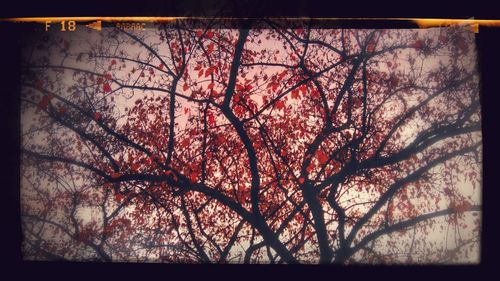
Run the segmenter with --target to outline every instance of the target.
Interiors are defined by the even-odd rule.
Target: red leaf
[[[197,182],[199,174],[198,176],[198,172],[193,172],[190,174],[190,178],[191,182],[195,183],[196,182]]]
[[[196,33],[196,37],[198,37],[198,38],[202,36],[203,35],[203,31],[202,30],[198,30]]]
[[[215,116],[213,114],[209,113],[208,116],[208,124],[213,127],[215,124]]]
[[[277,89],[279,85],[278,83],[273,83],[272,86],[272,91],[275,92],[276,92]]]
[[[138,163],[134,163],[133,165],[132,163],[131,169],[132,171],[136,171],[139,170],[140,166],[140,164]]]
[[[213,52],[214,48],[214,44],[212,43],[210,43],[207,48],[207,54],[209,55]]]
[[[109,83],[105,83],[104,85],[103,83],[103,91],[106,93],[111,92],[111,85],[110,87]]]
[[[214,33],[215,32],[209,31],[206,33],[206,38],[209,39],[211,39],[213,37]]]
[[[236,84],[235,88],[236,88],[237,91],[242,91],[246,88],[240,84]]]
[[[454,208],[456,212],[464,212],[470,210],[472,206],[470,203],[465,201],[458,205],[454,207]]]
[[[38,107],[41,109],[45,109],[47,108],[49,103],[49,99],[45,98],[47,97],[45,95],[39,103],[38,102]]]
[[[302,177],[301,176],[298,180],[299,183],[302,184],[304,183],[305,179]]]
[[[216,72],[217,71],[217,67],[215,66],[214,66],[207,68],[207,69],[205,73],[205,77],[207,77],[211,74]]]
[[[204,71],[205,70],[201,69],[198,74],[198,78],[199,78],[203,75]]]
[[[279,99],[276,103],[276,108],[278,108],[280,110],[284,108],[285,106],[285,105],[284,101],[280,100]]]
[[[101,118],[101,114],[99,112],[95,112],[93,117],[95,121],[99,121]]]
[[[116,201],[121,202],[125,197],[122,195],[118,193],[115,194],[115,199]]]
[[[413,45],[414,48],[418,50],[420,50],[424,47],[424,43],[423,40],[417,40]]]
[[[266,96],[262,96],[262,101],[265,106],[268,102],[268,97]]]
[[[117,172],[113,172],[111,175],[111,176],[112,179],[116,179],[120,177],[121,177],[121,173]]]
[[[367,46],[367,52],[371,52],[370,53],[375,51],[375,44],[374,42],[370,42]]]
[[[280,155],[282,157],[286,157],[288,154],[286,150],[281,150]]]
[[[301,85],[299,88],[300,91],[304,94],[306,94],[307,90],[307,86],[305,85]]]
[[[160,69],[163,70],[164,66],[162,62],[159,66]]]
[[[309,175],[311,172],[314,168],[314,164],[312,163],[311,163],[306,167],[306,171]]]
[[[318,153],[318,160],[320,164],[323,164],[327,162],[329,157],[327,155],[323,150],[319,150]]]
[[[187,91],[189,88],[190,87],[186,84],[184,84],[183,87],[183,91]]]
[[[115,65],[117,63],[115,59],[114,58],[111,62],[111,65]]]
[[[219,146],[223,144],[224,144],[225,140],[225,139],[224,135],[220,134],[222,135],[218,135],[216,139],[217,146],[218,144]]]
[[[212,74],[214,70],[213,67],[209,67],[205,72],[205,77],[207,77]]]
[[[245,111],[243,107],[239,105],[236,105],[234,108],[234,112],[235,112],[237,116],[244,114]]]
[[[53,98],[54,96],[50,94],[48,95],[44,95],[42,99],[38,104],[38,107],[41,109],[46,109],[48,106],[50,102]]]
[[[184,139],[181,143],[181,147],[185,148],[185,147],[189,146],[190,142],[190,140],[191,139],[188,138]]]
[[[112,75],[110,73],[106,73],[105,72],[104,77],[106,80],[111,80],[112,79]]]

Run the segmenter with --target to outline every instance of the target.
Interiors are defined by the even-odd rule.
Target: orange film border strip
[[[177,20],[196,19],[192,17],[138,17],[134,16],[126,17],[113,17],[109,16],[95,17],[87,17],[81,16],[83,17],[29,17],[9,18],[3,19],[4,21],[22,23],[22,22],[27,23],[44,23],[47,21],[51,21],[55,22],[62,21],[95,21],[99,20],[105,22],[168,22]],[[202,19],[201,16],[199,19]]]
[[[312,18],[316,20],[333,22],[338,21],[393,21],[410,22],[415,23],[419,28],[441,27],[446,26],[461,25],[472,26],[474,31],[478,31],[479,26],[500,27],[500,20],[484,19],[449,19],[427,18]],[[28,22],[43,23],[47,21],[52,21],[56,22],[61,21],[67,21],[71,20],[76,21],[94,21],[99,20],[105,22],[155,22],[153,23],[169,22],[177,20],[200,19],[210,19],[207,17],[137,17],[135,16],[125,17],[100,16],[102,17],[30,17],[8,18],[2,20],[12,22]],[[286,18],[276,18],[271,17],[270,19],[302,20],[311,19],[306,17]],[[209,18],[211,19],[229,20],[233,20],[236,18],[223,17]],[[251,19],[249,18],[240,18],[243,19]]]

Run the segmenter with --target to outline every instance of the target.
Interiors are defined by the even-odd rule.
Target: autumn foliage
[[[481,128],[479,94],[473,34],[463,28],[445,28],[424,30],[342,29],[291,27],[286,23],[266,21],[249,23],[243,28],[225,28],[177,22],[138,32],[107,28],[101,31],[38,35],[25,49],[21,94],[22,126],[21,196],[24,258],[39,260],[74,260],[230,263],[399,263],[475,262],[478,258],[480,228]]]

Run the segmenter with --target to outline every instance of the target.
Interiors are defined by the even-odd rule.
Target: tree
[[[224,23],[175,21],[156,25],[154,29],[139,31],[105,28],[102,32],[78,30],[72,33],[48,33],[37,37],[25,50],[21,93],[22,131],[22,192],[23,251],[25,259],[127,261],[274,263],[440,263],[477,261],[480,231],[481,127],[479,95],[473,35],[463,28],[373,30],[312,28],[283,21],[246,22],[243,28],[224,28]]]

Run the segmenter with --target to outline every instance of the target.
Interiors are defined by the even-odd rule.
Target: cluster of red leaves
[[[44,95],[40,101],[39,100],[38,107],[39,109],[46,110],[51,101],[54,97],[54,95],[52,94],[47,94],[49,95]]]

